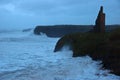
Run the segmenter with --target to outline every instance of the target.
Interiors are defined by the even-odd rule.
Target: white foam
[[[40,36],[36,36],[32,34],[31,33],[26,35],[22,33],[19,33],[23,36],[15,36],[17,40],[15,41],[9,40],[11,41],[4,41],[0,42],[0,80],[120,80],[120,77],[107,73],[110,71],[106,70],[101,70],[101,65],[99,65],[100,61],[94,61],[88,56],[73,58],[72,55],[72,51],[68,50],[68,46],[67,49],[63,48],[63,51],[58,52],[54,53],[53,51],[56,43],[58,40],[58,38],[50,38],[44,35]],[[3,39],[5,37],[0,37],[0,39]],[[11,38],[11,36],[7,36],[10,38]],[[19,41],[20,40],[22,41]]]

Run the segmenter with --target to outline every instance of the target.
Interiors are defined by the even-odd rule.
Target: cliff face
[[[103,68],[105,68],[111,70],[111,73],[113,73],[117,75],[120,75],[120,28],[119,28],[115,30],[111,31],[112,29],[110,28],[115,27],[120,27],[120,26],[114,25],[108,25],[107,28],[105,26],[105,14],[103,12],[103,7],[101,7],[99,13],[97,17],[95,27],[94,25],[93,31],[91,31],[87,33],[81,33],[69,34],[62,37],[57,43],[55,47],[54,52],[60,51],[64,45],[66,45],[70,46],[70,48],[73,52],[73,57],[83,56],[88,55],[91,57],[93,58],[91,59],[97,60],[101,60],[103,64]],[[106,28],[106,32],[105,33],[105,28]],[[91,33],[92,32],[94,33]]]
[[[120,75],[120,28],[118,29],[117,29],[111,32],[105,33],[80,33],[70,34],[66,35],[59,39],[57,43],[56,44],[54,51],[55,52],[59,51],[64,47],[62,46],[66,45],[70,46],[70,48],[73,52],[73,57],[76,57],[88,55],[91,57],[93,58],[91,59],[97,60],[101,60],[103,63],[103,68],[105,68],[111,70],[111,73],[113,73],[117,75]]]
[[[46,34],[47,36],[52,37],[61,37],[67,34],[79,32],[83,32],[81,33],[86,32],[87,32],[94,27],[92,26],[94,25],[57,25],[53,26],[37,26],[34,30],[34,34],[39,35],[40,35],[41,32]]]
[[[73,33],[80,32],[82,33],[87,32],[93,29],[94,26],[92,25],[58,25],[54,26],[36,26],[36,28],[34,30],[34,34],[39,35],[40,35],[41,32],[46,34],[47,36],[52,37],[61,37],[67,34]],[[106,25],[105,29],[107,33],[108,32],[109,32],[115,29],[116,28],[120,28],[120,25]]]
[[[105,32],[105,13],[103,13],[103,8],[102,5],[99,12],[95,23],[94,32]]]

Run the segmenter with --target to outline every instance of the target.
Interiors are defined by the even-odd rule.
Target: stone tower
[[[103,13],[103,6],[101,6],[100,10],[97,17],[94,28],[94,32],[98,32],[102,33],[105,32],[105,13]]]

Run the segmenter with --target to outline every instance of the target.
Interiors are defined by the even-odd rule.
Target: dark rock
[[[63,36],[60,40],[59,39],[55,47],[54,52],[60,51],[63,47],[63,46],[68,45],[70,48],[71,50],[72,48],[71,44],[72,46],[71,42],[72,44],[73,41],[71,36],[69,35],[65,35],[67,36]]]
[[[95,23],[94,32],[105,32],[105,13],[103,13],[103,7],[102,5],[99,12]]]
[[[41,32],[46,34],[47,36],[52,37],[61,37],[67,34],[79,32],[88,32],[91,28],[92,30],[93,25],[55,25],[53,26],[37,26],[34,30],[34,34],[39,35],[40,35]]]
[[[62,47],[67,44],[71,46],[71,51],[72,49],[74,53],[73,54],[74,57],[77,56],[75,57],[79,56],[83,56],[89,53],[93,54],[92,53],[96,51],[94,50],[98,51],[96,50],[99,46],[100,45],[105,44],[106,40],[104,34],[100,34],[88,33],[75,33],[73,34],[69,34],[64,36],[59,40],[58,41],[55,47],[54,52],[61,50]]]
[[[73,52],[73,57],[76,57],[88,55],[94,59],[92,60],[102,60],[103,64],[103,66],[106,70],[107,69],[111,70],[111,73],[113,73],[117,75],[120,75],[120,36],[118,36],[120,32],[112,31],[114,32],[108,33],[103,33],[105,34],[99,33],[83,33],[69,34],[62,37],[57,43],[55,47],[54,52],[56,52],[62,49],[63,46],[67,44],[68,45],[70,45],[71,49]]]
[[[113,31],[112,32],[112,33],[109,39],[111,40],[109,41],[120,41],[120,28],[118,28]]]
[[[32,30],[31,28],[22,30],[24,32],[28,32]]]
[[[53,26],[37,26],[34,30],[34,34],[39,35],[41,34],[39,33],[44,33],[49,37],[61,37],[67,34],[79,32],[83,33],[86,32],[94,32],[93,27],[95,26],[91,25],[57,25]],[[106,28],[106,32],[109,32],[115,29],[115,28],[119,28],[120,26],[120,25],[106,25],[105,30]]]

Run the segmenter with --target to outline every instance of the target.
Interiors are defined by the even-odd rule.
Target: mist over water
[[[20,30],[16,30],[14,31],[4,31],[0,33],[0,80],[120,80],[120,77],[113,74],[110,74],[108,70],[101,69],[102,64],[101,63],[100,65],[101,61],[94,61],[88,56],[73,58],[72,55],[72,51],[69,50],[67,46],[63,48],[63,50],[55,53],[53,52],[55,45],[59,38],[51,38],[46,36],[48,35],[43,34],[39,36],[34,35],[32,30],[27,32],[24,32]]]

